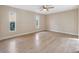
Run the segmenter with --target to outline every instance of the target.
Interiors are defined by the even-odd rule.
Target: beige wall
[[[79,35],[79,6],[78,8],[78,37]]]
[[[0,11],[0,14],[2,12],[1,16],[2,18],[2,20],[0,24],[1,24],[1,34],[2,32],[1,36],[2,38],[11,37],[9,36],[14,36],[26,33],[27,35],[29,33],[36,32],[35,25],[35,16],[38,15],[40,16],[40,27],[39,31],[44,30],[45,30],[45,16],[40,14],[37,14],[32,12],[19,9],[9,7],[5,6],[0,6],[0,8],[2,11]],[[10,32],[9,29],[9,11],[13,11],[12,10],[16,12],[16,32]]]
[[[1,38],[1,13],[0,14],[0,40]],[[1,12],[1,8],[0,11]]]
[[[28,11],[22,10],[23,9],[18,9],[6,6],[0,6],[0,38],[4,38],[2,39],[12,36],[21,35],[25,33],[26,34],[34,32],[36,32],[35,25],[35,16],[38,15],[41,17],[40,20],[40,27],[39,31],[46,30],[46,29],[52,31],[60,32],[65,33],[76,35],[77,35],[79,30],[78,31],[79,27],[79,22],[78,24],[79,20],[78,22],[79,19],[77,19],[79,16],[79,9],[72,10],[58,13],[47,15],[43,15]],[[16,32],[10,32],[9,29],[9,11],[13,11],[12,10],[16,12]]]
[[[47,25],[48,23],[47,28],[48,30],[53,31],[65,33],[76,35],[78,34],[78,22],[77,24],[78,20],[77,18],[78,14],[77,16],[78,10],[76,9],[74,10],[72,10],[58,13],[47,15]]]

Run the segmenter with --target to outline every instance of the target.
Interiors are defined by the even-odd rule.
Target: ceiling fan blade
[[[53,6],[43,5],[42,5],[40,9],[40,11],[46,10],[49,11],[49,9],[55,8]]]
[[[53,8],[55,7],[48,7],[48,9]]]

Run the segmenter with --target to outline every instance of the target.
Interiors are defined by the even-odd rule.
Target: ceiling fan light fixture
[[[43,9],[43,11],[49,11],[47,9]]]
[[[51,9],[55,7],[53,7],[48,5],[44,5],[41,7],[41,11],[46,12],[47,12]]]

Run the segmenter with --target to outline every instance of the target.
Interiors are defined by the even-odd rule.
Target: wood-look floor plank
[[[40,32],[28,35],[25,35],[10,39],[6,40],[0,41],[0,53],[27,53],[25,52],[32,53],[72,53],[70,52],[74,53],[72,52],[78,52],[79,50],[79,40],[77,36],[70,35],[61,33],[54,32],[44,31],[45,32]]]

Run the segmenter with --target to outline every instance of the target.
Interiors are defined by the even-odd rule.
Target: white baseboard
[[[13,38],[13,37],[25,35],[35,33],[37,32],[35,30],[34,32],[24,33],[14,35],[1,38],[0,40],[4,40],[9,38]],[[79,36],[76,34],[67,33],[63,32],[60,32],[58,33],[62,33],[74,35]],[[57,32],[59,31],[48,30],[47,31]],[[37,31],[40,32],[41,32],[41,31]],[[41,30],[43,31],[45,30]]]
[[[35,31],[27,33],[16,34],[14,35],[1,38],[0,40],[3,40],[11,38],[18,36],[26,35],[38,32],[45,31],[43,30],[38,30],[40,31]]]
[[[78,36],[78,34],[71,33],[63,32],[51,30],[47,30],[49,31],[56,32],[67,34],[74,35]]]
[[[0,40],[4,40],[9,38],[13,38],[13,37],[25,35],[34,33],[36,32],[31,32],[27,33],[23,33],[14,35],[1,38]]]

